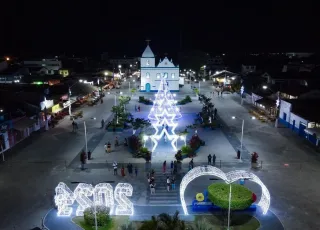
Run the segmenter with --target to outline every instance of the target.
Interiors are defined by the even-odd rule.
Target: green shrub
[[[185,98],[186,101],[188,102],[192,102],[191,98],[188,94]]]
[[[97,214],[96,213],[98,227],[99,226],[104,226],[108,224],[111,220],[109,215],[110,211],[110,208],[103,206],[96,206],[96,210]],[[94,206],[93,206],[84,210],[84,220],[86,224],[90,226],[94,226],[95,224],[95,219],[94,210],[95,212]]]
[[[193,152],[192,148],[188,145],[184,146],[182,146],[181,149],[183,155],[187,155]]]
[[[247,208],[254,202],[253,198],[253,194],[250,190],[243,186],[238,184],[232,184],[231,209],[234,210],[242,210]],[[215,184],[211,184],[208,188],[208,196],[210,200],[213,204],[222,208],[223,209],[228,209],[229,205],[229,197],[230,185],[225,183],[213,183]]]

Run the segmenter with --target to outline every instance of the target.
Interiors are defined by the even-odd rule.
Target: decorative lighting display
[[[150,111],[148,117],[152,122],[152,126],[156,129],[155,134],[151,136],[151,140],[153,141],[154,145],[152,151],[156,149],[159,140],[165,136],[171,143],[172,147],[175,151],[177,150],[176,145],[177,139],[178,141],[179,136],[175,134],[175,128],[177,127],[177,123],[173,121],[182,117],[182,116],[179,110],[176,106],[176,101],[174,95],[172,95],[168,88],[168,84],[166,80],[162,77],[159,88],[158,93],[155,94],[155,99],[153,103],[153,106]]]
[[[133,190],[133,188],[131,184],[127,183],[118,183],[115,189],[115,194],[114,198],[118,203],[119,205],[117,206],[115,211],[116,215],[133,215],[133,204],[128,198],[128,196],[132,196]]]
[[[73,193],[64,182],[60,182],[55,189],[55,195],[54,200],[58,210],[57,215],[60,216],[69,216],[72,214],[73,210],[72,206],[76,200],[79,205],[76,210],[76,216],[82,216],[85,209],[90,207],[94,205],[99,205],[109,207],[112,212],[114,206],[116,215],[133,215],[134,211],[133,203],[129,200],[128,196],[132,196],[133,190],[132,184],[124,183],[119,183],[116,187],[113,193],[113,187],[108,183],[103,183],[97,184],[94,188],[91,184],[79,183]],[[118,205],[115,205],[115,200],[117,201]],[[91,195],[94,199],[90,199]]]
[[[73,208],[68,206],[73,204],[75,200],[74,193],[69,189],[65,183],[62,182],[61,181],[55,189],[55,192],[56,194],[54,198],[56,206],[57,206],[57,212],[58,216],[70,216],[73,210]]]
[[[262,191],[262,195],[260,200],[257,205],[260,206],[264,215],[267,213],[270,206],[270,194],[267,188],[259,178],[253,173],[242,170],[238,170],[232,171],[228,173],[224,173],[223,171],[218,168],[208,165],[205,166],[199,166],[194,168],[187,173],[183,178],[180,185],[180,197],[183,210],[185,215],[188,215],[188,212],[185,199],[184,198],[184,193],[187,186],[190,182],[199,177],[205,175],[215,176],[223,180],[228,184],[229,184],[241,179],[247,179],[260,185]]]

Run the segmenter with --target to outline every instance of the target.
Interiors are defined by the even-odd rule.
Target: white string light
[[[75,200],[75,198],[73,192],[69,189],[65,183],[62,182],[61,181],[55,189],[55,192],[56,194],[54,198],[56,206],[57,206],[57,215],[60,216],[69,216],[72,214],[73,208],[69,206],[73,204]]]
[[[94,192],[94,189],[92,185],[91,184],[79,183],[75,190],[74,189],[74,193],[76,200],[79,204],[79,205],[76,211],[76,216],[83,216],[83,211],[87,208],[91,207],[93,204],[92,200],[88,198],[88,196],[92,196]]]
[[[110,208],[110,212],[111,211],[114,205],[113,187],[108,183],[100,183],[95,186],[93,196],[95,205],[98,206],[105,206]]]
[[[199,166],[194,168],[187,173],[183,178],[180,185],[180,197],[183,210],[185,215],[188,215],[188,212],[185,199],[184,198],[185,189],[190,182],[199,177],[204,175],[208,175],[215,176],[223,180],[228,184],[232,183],[240,179],[248,179],[253,182],[259,184],[262,190],[262,195],[260,200],[257,205],[262,208],[263,214],[265,214],[268,212],[270,205],[270,194],[267,188],[259,178],[253,173],[242,170],[238,170],[232,171],[226,174],[221,170],[212,166],[209,165],[205,166]]]
[[[116,215],[133,215],[134,212],[133,203],[126,197],[131,196],[132,196],[133,192],[133,188],[131,184],[125,183],[118,183],[115,189],[114,199],[118,202],[119,205],[117,206],[115,211]]]

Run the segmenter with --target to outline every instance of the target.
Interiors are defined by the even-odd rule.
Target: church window
[[[160,77],[160,73],[157,73],[157,77],[159,80]]]
[[[167,78],[168,77],[168,73],[164,73],[164,78]]]
[[[148,71],[146,74],[146,78],[150,78],[150,73]]]
[[[174,78],[175,76],[174,72],[173,74],[172,72],[171,77]]]
[[[149,60],[147,60],[146,63],[147,66],[149,66]]]

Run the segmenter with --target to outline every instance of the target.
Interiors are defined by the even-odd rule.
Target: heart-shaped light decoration
[[[184,193],[187,186],[190,182],[199,177],[204,175],[215,176],[225,181],[225,183],[229,184],[241,179],[247,179],[260,185],[262,191],[262,195],[260,200],[257,205],[262,209],[263,214],[267,213],[270,206],[270,194],[267,188],[259,178],[254,174],[250,172],[243,170],[237,170],[225,173],[218,168],[208,165],[204,166],[199,166],[194,168],[187,173],[183,178],[180,185],[180,194],[181,204],[185,215],[189,215],[188,214],[186,203],[184,197]]]

